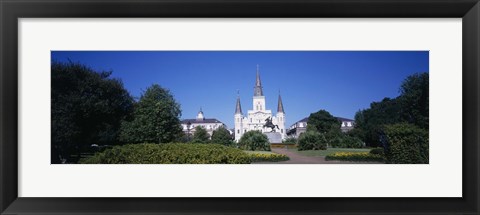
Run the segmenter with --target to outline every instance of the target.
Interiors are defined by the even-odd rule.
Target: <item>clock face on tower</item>
[[[254,114],[253,117],[259,119],[261,119],[265,117],[265,114],[260,112],[258,112]]]

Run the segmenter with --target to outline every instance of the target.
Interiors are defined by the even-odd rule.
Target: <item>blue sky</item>
[[[278,95],[280,90],[284,106],[288,126],[312,113],[322,109],[329,111],[332,115],[352,119],[358,110],[368,108],[371,102],[380,100],[386,97],[398,97],[401,82],[408,76],[415,73],[429,71],[429,51],[52,51],[52,60],[63,62],[71,61],[84,64],[98,71],[112,71],[112,77],[120,78],[131,95],[138,98],[146,88],[156,83],[170,90],[176,99],[181,104],[182,118],[194,118],[201,106],[206,118],[216,118],[225,123],[229,128],[233,128],[233,117],[238,90],[240,95],[243,113],[252,108],[253,87],[255,83],[256,65],[259,65],[264,94],[266,96],[267,108],[276,113]]]

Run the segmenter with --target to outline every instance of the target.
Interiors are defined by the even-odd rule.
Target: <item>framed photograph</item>
[[[478,84],[480,7],[477,1],[341,1],[160,1],[96,1],[84,0],[44,1],[6,1],[0,1],[1,25],[0,168],[1,179],[0,208],[2,214],[289,214],[386,214],[479,214]]]

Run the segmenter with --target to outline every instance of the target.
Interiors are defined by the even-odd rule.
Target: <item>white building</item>
[[[290,126],[286,134],[290,137],[298,138],[300,134],[306,131],[307,125],[307,124],[309,117],[306,117],[296,122]],[[341,124],[340,128],[342,132],[347,132],[353,129],[355,124],[354,120],[341,117],[335,117],[337,120],[341,122]]]
[[[220,121],[214,118],[205,118],[202,110],[200,107],[200,110],[197,115],[198,116],[194,119],[185,119],[181,121],[181,125],[184,133],[187,134],[193,135],[195,131],[195,127],[201,126],[202,127],[207,130],[207,131],[210,135],[210,137],[213,133],[213,131],[221,127],[225,127],[226,129],[226,125]]]
[[[257,64],[256,82],[254,88],[254,92],[252,104],[252,109],[247,111],[247,115],[244,115],[242,111],[240,101],[240,96],[237,97],[235,115],[234,113],[235,127],[235,140],[238,141],[242,136],[242,135],[248,131],[254,130],[258,130],[264,133],[268,132],[272,132],[272,128],[263,127],[266,122],[265,120],[269,117],[274,125],[278,125],[278,129],[275,127],[275,132],[281,133],[282,140],[286,138],[285,119],[285,114],[281,97],[279,94],[278,101],[277,112],[275,116],[272,113],[272,111],[267,109],[260,78],[258,67]]]

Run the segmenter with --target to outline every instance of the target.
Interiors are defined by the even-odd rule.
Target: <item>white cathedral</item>
[[[263,131],[261,132],[264,133],[272,132],[272,129],[267,127],[262,127],[266,122],[267,117],[271,119],[274,125],[278,125],[278,129],[275,129],[275,132],[281,133],[281,138],[282,140],[286,138],[285,120],[285,114],[281,97],[279,94],[278,101],[277,112],[275,116],[273,116],[272,111],[266,108],[265,96],[264,96],[259,73],[258,65],[257,64],[256,82],[254,87],[254,91],[253,102],[252,110],[248,110],[247,116],[244,116],[242,110],[239,96],[237,96],[235,115],[234,114],[235,126],[235,141],[239,141],[243,134],[248,131],[255,130]]]

